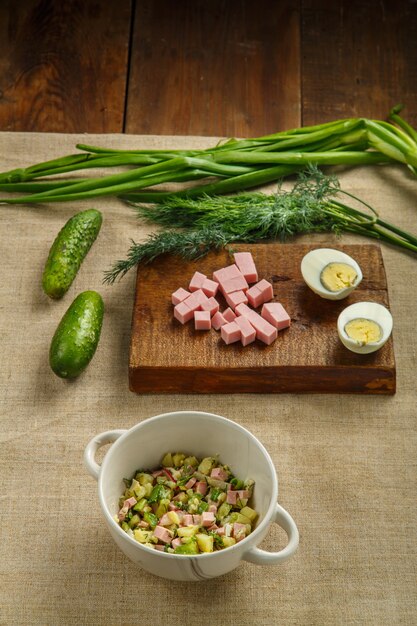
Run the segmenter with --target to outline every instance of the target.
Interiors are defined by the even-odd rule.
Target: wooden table
[[[0,130],[27,131],[238,136],[256,136],[304,124],[312,124],[343,117],[360,116],[385,118],[390,108],[399,102],[406,104],[405,116],[414,126],[417,122],[417,5],[416,1],[324,0],[210,0],[154,0],[107,2],[92,0],[59,2],[51,0],[4,0],[0,9]]]

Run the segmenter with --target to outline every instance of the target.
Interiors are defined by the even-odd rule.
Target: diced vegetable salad
[[[150,548],[175,554],[190,555],[214,552],[229,547],[242,540],[252,532],[258,515],[256,511],[248,505],[253,494],[254,480],[243,481],[234,476],[229,466],[221,464],[216,457],[208,457],[201,459],[178,452],[165,454],[158,469],[149,471],[137,470],[133,479],[124,479],[127,487],[119,502],[120,509],[115,519],[126,533],[140,543]]]

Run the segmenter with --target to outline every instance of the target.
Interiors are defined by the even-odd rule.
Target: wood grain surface
[[[209,3],[199,0],[122,0],[118,3],[72,0],[62,3],[51,0],[6,0],[0,3],[0,130],[31,131],[179,134],[219,136],[256,136],[292,127],[359,115],[385,119],[392,105],[402,102],[406,107],[404,115],[412,124],[417,125],[417,3],[409,0],[371,2],[318,0],[235,0],[213,0]]]
[[[336,328],[337,317],[346,306],[359,301],[374,301],[389,306],[384,264],[379,247],[372,245],[349,245],[337,247],[356,259],[365,276],[359,287],[345,299],[337,302],[325,300],[316,295],[305,285],[300,272],[301,259],[314,246],[305,245],[268,244],[236,245],[235,249],[252,251],[260,277],[270,280],[274,287],[274,300],[281,302],[292,318],[292,327],[279,332],[277,340],[268,347],[257,340],[244,348],[239,344],[225,345],[216,330],[195,332],[192,322],[183,326],[173,318],[171,293],[179,287],[187,288],[188,282],[196,269],[209,276],[220,267],[230,264],[231,258],[226,251],[211,254],[197,262],[188,262],[169,256],[161,258],[150,265],[138,269],[132,327],[129,370],[130,389],[140,393],[234,393],[265,393],[296,392],[390,394],[395,393],[395,364],[392,337],[379,352],[368,355],[357,355],[346,349],[339,340]]]
[[[117,3],[98,2],[94,0],[68,0],[64,3],[51,0],[23,0],[18,3],[8,0],[0,4],[0,130],[17,131],[79,132],[123,132],[130,20],[130,2],[123,0]]]

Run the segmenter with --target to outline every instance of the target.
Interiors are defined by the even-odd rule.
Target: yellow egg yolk
[[[345,263],[329,263],[322,271],[320,277],[321,282],[325,288],[332,292],[336,292],[354,285],[357,278],[357,272],[353,267]]]
[[[350,321],[346,324],[344,329],[349,338],[363,345],[376,342],[380,340],[382,336],[382,329],[375,321],[362,318],[357,318]]]

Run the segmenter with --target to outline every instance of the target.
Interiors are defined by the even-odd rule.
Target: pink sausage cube
[[[203,512],[201,517],[202,519],[200,524],[204,527],[208,527],[212,525],[215,521],[215,516],[213,512],[211,512],[205,511],[207,512]]]
[[[182,520],[182,524],[185,526],[188,526],[193,525],[193,515],[189,514],[185,514]]]
[[[173,539],[173,534],[170,530],[159,525],[157,525],[154,530],[154,536],[160,541],[167,544],[171,543],[172,537]]]
[[[210,474],[211,478],[214,478],[219,480],[226,481],[229,475],[227,471],[220,467],[212,469]]]
[[[154,544],[154,549],[158,551],[164,551],[165,549],[166,548],[162,545],[160,545],[156,544],[155,546]]]
[[[200,310],[201,306],[201,300],[199,295],[197,292],[193,293],[181,303],[177,306],[185,305],[190,310],[193,312],[197,310]]]
[[[218,535],[223,536],[225,533],[225,528],[223,527],[219,527],[216,531]]]
[[[260,306],[264,303],[263,295],[256,285],[253,285],[251,288],[246,291],[246,296],[249,303],[252,307],[256,308]]]
[[[200,526],[201,524],[202,518],[201,520],[201,515],[197,514],[193,515],[193,525],[197,525]]]
[[[242,302],[246,304],[248,303],[248,299],[245,293],[242,289],[241,291],[237,291],[232,293],[226,294],[225,295],[225,299],[230,308],[235,309],[238,304],[242,303]]]
[[[255,341],[256,337],[256,331],[248,319],[242,316],[238,316],[234,322],[240,327],[241,333],[241,340],[243,347]]]
[[[207,301],[201,304],[201,307],[203,311],[208,311],[210,314],[210,316],[214,316],[219,310],[219,304],[215,298],[214,297],[210,297]]]
[[[253,283],[258,281],[258,275],[255,264],[252,257],[251,253],[247,252],[236,252],[234,256],[235,263],[241,272],[244,276],[248,283]]]
[[[242,274],[234,277],[219,281],[224,294],[229,294],[238,291],[246,291],[249,286],[246,280]]]
[[[270,323],[279,330],[289,327],[291,324],[291,320],[288,314],[284,308],[280,303],[273,302],[264,304],[261,313],[262,317]]]
[[[277,329],[268,322],[255,311],[243,303],[236,308],[237,313],[247,318],[256,331],[256,337],[264,343],[270,345],[277,337]]]
[[[169,517],[167,513],[166,513],[164,514],[163,514],[159,521],[159,525],[164,526],[171,526],[173,522],[172,521],[170,517]]]
[[[194,299],[199,302],[201,306],[205,303],[207,303],[209,299],[208,298],[201,288],[199,289],[193,293]]]
[[[222,313],[218,312],[216,313],[215,313],[211,320],[212,326],[215,330],[219,330],[223,325],[228,323]]]
[[[182,545],[181,539],[179,537],[175,537],[177,538],[173,539],[171,544],[174,549]]]
[[[268,302],[267,301],[272,299],[273,297],[273,287],[271,283],[264,279],[260,280],[257,284],[256,282],[256,287],[260,290],[263,296],[264,302]]]
[[[228,279],[240,276],[242,274],[236,265],[237,264],[233,264],[225,267],[213,272],[213,281],[220,283]]]
[[[239,341],[241,337],[241,332],[239,326],[235,322],[231,322],[221,327],[221,336],[223,340],[226,344],[230,344]]]
[[[188,480],[188,481],[185,485],[185,489],[191,489],[197,481],[197,479],[193,477]]]
[[[206,278],[201,287],[201,288],[205,294],[209,297],[213,297],[215,296],[217,292],[220,284],[208,278]]]
[[[184,303],[186,302],[181,302],[174,307],[174,317],[182,324],[184,324],[192,319],[194,314],[192,310]]]
[[[209,311],[194,311],[195,330],[210,330],[211,326],[211,317]]]
[[[232,534],[235,539],[238,542],[246,537],[246,528],[245,524],[240,524],[242,523],[235,522],[233,525],[233,529]]]
[[[172,301],[172,304],[176,305],[183,301],[188,297],[191,295],[190,292],[182,288],[180,288],[173,292],[171,297]]]
[[[236,316],[236,315],[234,312],[231,308],[227,308],[223,313],[223,317],[228,321],[226,322],[231,322],[235,320]]]
[[[197,291],[195,290],[201,289],[203,284],[206,279],[205,275],[197,271],[196,271],[193,276],[189,284],[189,290],[192,292]]]
[[[237,501],[238,494],[237,491],[231,490],[229,490],[227,491],[226,502],[229,504],[235,505]]]
[[[250,491],[248,490],[239,490],[237,491],[238,497],[238,499],[249,499],[250,495]]]
[[[195,485],[195,491],[200,494],[205,495],[207,491],[207,483],[204,481],[200,481],[202,482],[197,482]]]

